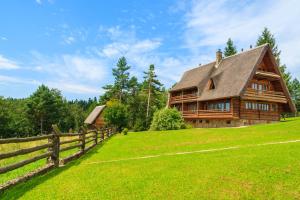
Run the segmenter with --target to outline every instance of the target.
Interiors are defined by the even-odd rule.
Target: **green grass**
[[[264,146],[254,146],[263,143],[296,140],[300,140],[300,118],[292,118],[285,122],[241,128],[195,129],[159,132],[150,132],[130,133],[126,136],[118,134],[102,145],[95,148],[81,158],[63,167],[54,170],[47,174],[33,179],[17,186],[4,193],[1,199],[127,199],[300,199],[300,143],[277,144]],[[228,147],[232,146],[244,146],[243,148],[212,152],[163,156],[144,159],[99,163],[101,161],[106,161],[169,153],[193,151]]]

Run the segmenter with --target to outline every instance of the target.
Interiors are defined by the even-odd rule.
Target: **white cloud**
[[[93,87],[95,86],[81,84],[77,83],[67,82],[61,81],[57,81],[59,82],[46,82],[45,84],[49,86],[49,87],[56,88],[62,91],[71,93],[76,94],[84,94],[99,95],[103,93],[103,90],[99,88]]]
[[[16,69],[20,68],[16,62],[7,58],[2,55],[0,55],[0,69],[4,69],[9,70]]]
[[[68,92],[74,94],[83,94],[98,95],[103,93],[103,90],[90,85],[88,85],[60,80],[54,81],[41,81],[29,79],[21,78],[20,77],[6,76],[0,75],[0,84],[8,85],[9,84],[25,84],[38,86],[39,85],[44,84],[50,87],[51,88],[55,88],[60,90],[64,92]]]
[[[35,0],[36,3],[40,5],[45,1],[39,0]],[[48,3],[54,3],[54,0],[47,0]]]
[[[39,81],[26,79],[21,78],[17,77],[7,76],[0,75],[0,83],[3,84],[13,83],[18,84],[32,84],[37,85],[41,83]]]
[[[33,64],[36,71],[42,72],[46,72],[50,74],[55,77],[59,77],[65,80],[77,80],[77,82],[84,82],[101,81],[107,74],[107,65],[104,60],[96,57],[89,57],[84,55],[70,54],[61,55],[52,57],[43,55],[38,52],[31,52],[34,58]]]
[[[64,42],[65,44],[69,44],[69,45],[75,42],[75,38],[71,36],[66,37],[64,38]]]
[[[9,40],[5,37],[4,36],[0,37],[1,40],[5,41]]]
[[[184,46],[191,50],[194,55],[205,54],[209,55],[213,54],[216,49],[223,47],[228,38],[231,37],[239,48],[247,49],[251,44],[254,45],[258,36],[264,27],[268,27],[275,35],[279,47],[282,51],[282,62],[287,64],[289,70],[300,79],[300,50],[299,52],[300,39],[299,34],[300,30],[300,26],[297,26],[300,15],[299,9],[300,5],[300,1],[295,0],[285,1],[281,0],[277,1],[251,1],[245,2],[243,1],[235,2],[224,0],[220,1],[193,1],[190,7],[186,11],[184,20],[185,36],[185,41]]]

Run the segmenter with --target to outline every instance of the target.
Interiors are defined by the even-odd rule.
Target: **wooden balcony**
[[[211,119],[229,119],[233,118],[233,113],[229,111],[215,110],[196,110],[194,111],[181,111],[183,117],[186,118],[197,118],[202,119],[200,118]]]
[[[283,103],[287,103],[287,99],[283,92],[269,91],[260,91],[251,89],[247,89],[245,93],[242,98],[248,100],[258,100],[272,102]]]
[[[184,95],[174,96],[170,98],[170,103],[180,102],[183,101],[188,102],[186,101],[191,101],[196,100],[198,96],[195,94],[186,94]]]

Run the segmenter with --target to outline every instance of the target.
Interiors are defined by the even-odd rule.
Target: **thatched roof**
[[[171,90],[171,92],[190,88],[197,87],[199,92],[199,96],[198,100],[200,101],[217,99],[241,96],[245,90],[249,81],[253,77],[255,72],[258,65],[262,60],[266,53],[270,54],[273,60],[275,60],[270,48],[268,44],[266,44],[222,59],[218,66],[216,66],[216,62],[214,62],[189,70],[185,72],[181,79]],[[284,82],[280,81],[288,99],[291,110],[294,110],[294,106],[291,100],[288,92]],[[215,89],[212,90],[206,89],[211,79],[215,85]],[[280,74],[278,67],[274,62],[277,71]]]
[[[87,124],[93,124],[97,118],[99,116],[106,106],[104,105],[100,106],[96,106],[94,109],[85,120],[84,123]]]

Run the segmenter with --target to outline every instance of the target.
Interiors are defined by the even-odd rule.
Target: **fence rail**
[[[92,129],[88,130],[83,127],[79,133],[62,133],[56,125],[52,125],[53,130],[52,134],[32,137],[24,138],[18,138],[0,139],[0,144],[20,143],[43,140],[48,139],[48,142],[45,144],[4,153],[0,153],[0,160],[11,158],[18,156],[40,151],[41,150],[47,149],[47,151],[33,157],[0,167],[0,174],[2,174],[15,170],[24,166],[40,160],[46,158],[45,166],[35,170],[15,179],[9,181],[1,185],[0,186],[0,193],[12,186],[29,179],[33,177],[44,173],[60,165],[63,165],[73,160],[78,158],[94,147],[99,143],[112,136],[116,131],[112,128]],[[60,158],[60,153],[66,151],[78,148],[79,150],[75,153],[64,158]],[[64,146],[67,144],[69,146]],[[88,144],[89,146],[85,145]]]

